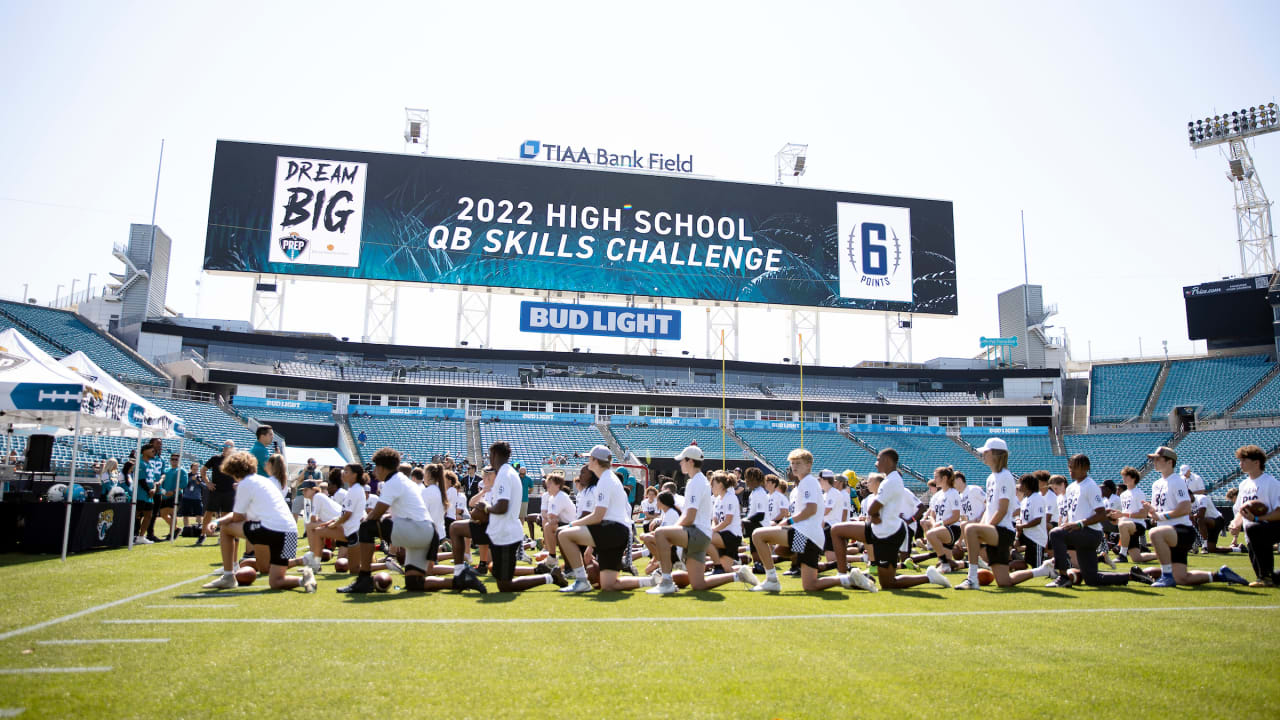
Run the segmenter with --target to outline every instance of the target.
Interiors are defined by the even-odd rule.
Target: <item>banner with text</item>
[[[797,421],[740,420],[739,420],[734,423],[735,428],[744,429],[773,430],[781,430],[800,431],[801,424]],[[804,422],[805,431],[821,431],[826,432],[838,430],[837,424],[829,422]]]
[[[679,310],[617,307],[526,301],[521,301],[520,330],[526,332],[641,338],[664,340],[679,340],[681,336],[681,314]]]
[[[951,202],[624,172],[220,141],[215,154],[203,268],[209,271],[296,275],[542,291],[590,292],[611,295],[953,315],[957,313],[953,210]]]
[[[401,416],[465,420],[465,410],[454,408],[393,407],[389,406],[379,406],[357,405],[348,405],[348,413],[353,415],[390,416]]]
[[[494,411],[486,410],[481,412],[481,421],[536,422],[551,422],[577,424],[594,424],[595,416],[591,414],[565,413],[505,411]]]
[[[847,427],[852,433],[867,432],[913,434],[940,435],[946,435],[946,428],[941,427],[921,426],[885,425],[877,424],[852,424]]]
[[[684,427],[704,427],[719,428],[719,419],[709,418],[689,418],[622,415],[610,415],[610,425],[638,425]]]
[[[333,407],[330,403],[310,401],[275,399],[270,399],[258,397],[235,395],[232,399],[232,405],[239,407],[249,407],[328,412],[332,411]]]

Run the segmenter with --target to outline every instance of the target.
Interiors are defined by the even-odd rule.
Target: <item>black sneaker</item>
[[[1134,581],[1148,585],[1152,585],[1155,581],[1145,573],[1142,568],[1136,565],[1133,565],[1128,576]]]
[[[462,590],[474,590],[482,594],[487,594],[487,588],[476,573],[469,568],[465,568],[461,574],[455,576],[454,583],[455,589]]]
[[[478,563],[477,569],[472,572],[478,575],[482,575],[487,574],[488,570],[488,562],[482,561]]]
[[[793,577],[797,577],[801,575],[799,568],[794,567],[783,573],[784,576]]]
[[[336,589],[336,592],[347,594],[364,594],[376,592],[376,587],[371,576],[358,576],[353,582],[345,586]]]
[[[205,540],[205,536],[204,535],[199,535],[194,545],[196,546],[202,546]]]
[[[1130,562],[1126,555],[1117,552],[1116,563],[1125,563]]]
[[[1069,589],[1074,585],[1068,575],[1060,575],[1045,586],[1050,587],[1064,589]]]
[[[557,566],[552,571],[550,574],[555,585],[561,588],[566,587],[570,585],[561,568]]]
[[[753,574],[765,574],[766,571],[761,562],[755,562],[752,567]]]

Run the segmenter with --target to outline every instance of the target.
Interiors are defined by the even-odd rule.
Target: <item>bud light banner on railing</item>
[[[448,408],[377,406],[350,404],[348,408],[348,414],[352,416],[403,416],[453,420],[465,420],[465,411],[457,408]]]
[[[687,418],[626,415],[610,415],[610,425],[625,426],[633,425],[640,426],[702,427],[719,428],[719,420],[715,418]]]
[[[801,430],[801,424],[796,421],[739,420],[734,423],[735,428],[742,429],[773,430],[782,430],[797,431]],[[837,424],[829,422],[818,422],[805,422],[803,426],[805,430],[817,432],[833,432],[838,430]]]
[[[333,407],[330,403],[311,401],[272,399],[239,395],[235,395],[232,399],[232,405],[238,407],[272,408],[276,409],[331,412]]]
[[[951,315],[957,314],[953,212],[951,202],[636,173],[219,141],[215,156],[204,260],[206,271],[311,276],[505,289],[530,294],[548,291],[585,292],[621,297],[658,297],[706,303],[733,302]]]
[[[676,340],[681,339],[681,314],[679,310],[642,308],[633,308],[526,301],[522,301],[520,311],[520,331],[528,332]]]

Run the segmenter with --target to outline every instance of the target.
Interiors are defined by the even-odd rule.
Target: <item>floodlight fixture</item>
[[[776,165],[776,184],[783,184],[783,177],[799,177],[805,173],[807,161],[807,144],[788,143],[775,155]]]
[[[1244,139],[1280,130],[1280,118],[1276,102],[1269,102],[1188,122],[1188,140],[1191,147],[1198,149],[1208,147],[1233,140]]]
[[[406,151],[411,150],[425,155],[427,153],[429,133],[429,113],[428,109],[405,108],[406,121],[403,135]]]

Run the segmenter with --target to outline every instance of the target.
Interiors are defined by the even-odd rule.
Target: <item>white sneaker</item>
[[[572,585],[557,590],[562,593],[581,593],[590,591],[592,588],[589,582],[583,579],[575,579]]]
[[[976,557],[976,563],[980,569],[985,569],[989,570],[990,568],[988,564],[985,560],[980,557]]]
[[[740,581],[752,588],[759,585],[759,581],[748,565],[742,565],[735,572],[735,577]]]
[[[1046,560],[1038,567],[1033,570],[1033,576],[1038,577],[1052,577],[1055,573],[1055,569],[1053,560]]]
[[[1109,566],[1111,570],[1115,570],[1117,566],[1113,559],[1111,558],[1109,553],[1103,556],[1104,562]]]
[[[683,560],[673,562],[672,571],[687,571],[687,568]]]
[[[926,575],[931,583],[947,588],[951,588],[952,586],[951,582],[939,571],[937,567],[931,566],[926,571]]]
[[[967,578],[959,584],[954,586],[953,589],[958,590],[974,590],[978,588],[978,584],[968,578]]]
[[[317,586],[313,570],[308,566],[303,566],[301,579],[302,577],[301,589],[306,593],[312,593],[316,592]]]
[[[952,566],[948,563],[944,562],[937,565],[938,571],[942,573],[949,573],[953,571]]]
[[[673,581],[665,578],[656,585],[646,590],[646,594],[661,595],[675,594],[679,590]]]
[[[853,586],[868,592],[878,592],[878,588],[872,580],[867,575],[857,568],[852,568],[849,573],[850,581]]]
[[[136,536],[134,540],[134,545],[146,545],[153,544],[152,541],[143,536]]]
[[[386,565],[387,569],[402,575],[405,574],[404,570],[396,560],[394,557],[388,556],[384,560],[384,564]]]
[[[763,583],[754,586],[750,588],[750,591],[763,592],[780,592],[782,588],[779,581],[775,579],[766,579]]]
[[[220,577],[210,582],[203,585],[202,588],[207,589],[233,589],[239,586],[233,573],[223,572]]]

